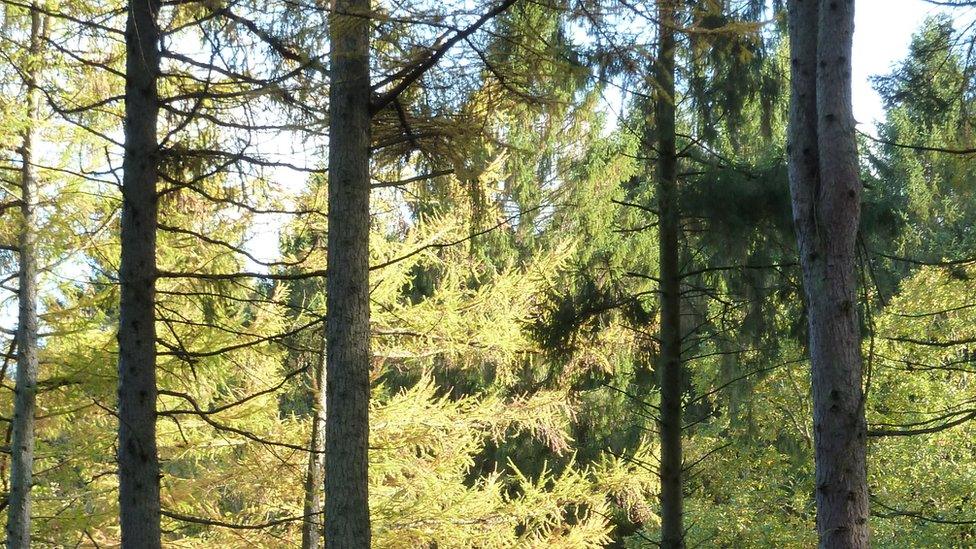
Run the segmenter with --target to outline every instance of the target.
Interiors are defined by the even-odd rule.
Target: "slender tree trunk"
[[[26,98],[28,118],[20,152],[22,161],[21,182],[21,204],[22,224],[19,237],[19,286],[18,290],[19,314],[17,334],[17,367],[14,411],[12,421],[10,490],[8,503],[7,547],[11,549],[25,549],[30,547],[32,469],[35,444],[35,415],[38,374],[38,346],[36,228],[35,206],[37,198],[37,177],[33,153],[39,102],[37,84],[41,47],[41,16],[35,4],[31,4],[30,54],[26,71]]]
[[[369,305],[369,198],[370,90],[369,67],[369,0],[336,0],[330,23],[331,62],[327,293],[327,335],[326,470],[325,478],[326,544],[332,549],[367,549],[371,543],[368,501],[369,379],[370,356]]]
[[[326,370],[325,359],[326,351],[323,337],[323,347],[318,354],[313,374],[314,412],[309,448],[310,452],[305,486],[304,515],[302,534],[302,549],[318,549],[321,545],[321,541],[324,525],[322,514],[322,491],[324,480],[325,454],[325,417],[326,395]]]
[[[854,0],[792,0],[789,5],[790,36],[792,52],[792,88],[788,150],[791,193],[808,313],[813,398],[816,475],[817,526],[821,548],[868,548],[868,493],[866,479],[866,434],[859,325],[856,308],[855,251],[860,212],[861,189],[851,98],[851,59]]]
[[[119,493],[122,547],[126,549],[153,549],[161,546],[159,489],[160,473],[156,442],[156,402],[157,398],[154,299],[155,295],[158,155],[157,120],[159,105],[157,83],[160,62],[158,17],[160,0],[129,0],[126,31],[125,147],[123,165],[120,283],[118,390],[119,438],[118,447]]]
[[[681,322],[679,248],[680,215],[678,201],[677,158],[676,143],[675,59],[677,16],[678,3],[674,0],[658,0],[658,56],[656,68],[655,125],[657,135],[658,177],[660,300],[661,311],[660,330],[661,347],[659,369],[661,392],[660,415],[661,461],[660,465],[662,534],[661,547],[665,549],[680,549],[684,547],[682,473],[682,401]]]

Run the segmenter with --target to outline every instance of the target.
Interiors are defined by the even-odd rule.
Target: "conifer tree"
[[[336,3],[330,23],[331,63],[330,109],[328,266],[327,271],[326,385],[325,538],[328,547],[363,549],[370,547],[370,525],[368,501],[369,394],[370,390],[369,260],[370,190],[369,163],[370,135],[370,3],[362,0],[344,0]]]
[[[817,526],[821,548],[868,547],[868,494],[866,474],[867,435],[863,387],[860,327],[857,310],[856,244],[860,217],[861,188],[851,98],[851,60],[854,2],[795,0],[789,4],[789,13],[792,69],[789,144],[790,185],[807,308],[812,379],[816,476]]]
[[[123,167],[121,239],[119,328],[118,397],[119,436],[118,449],[119,475],[119,501],[123,547],[149,549],[161,546],[159,489],[160,477],[156,435],[157,412],[155,299],[156,269],[156,233],[158,214],[157,184],[160,154],[157,133],[157,117],[159,110],[158,79],[160,71],[160,31],[158,19],[161,3],[156,0],[134,0],[128,3],[126,30],[125,150]]]
[[[654,120],[656,136],[655,146],[645,148],[650,153],[655,150],[658,156],[657,183],[658,232],[659,236],[660,354],[658,367],[661,395],[660,414],[661,458],[660,462],[662,530],[661,546],[668,549],[680,549],[684,547],[683,507],[682,412],[683,408],[681,278],[679,259],[680,217],[678,201],[678,162],[676,146],[676,123],[677,93],[675,83],[676,29],[679,23],[679,2],[659,0],[657,8],[658,26],[658,46],[654,72],[655,78]]]
[[[887,113],[877,135],[862,133],[861,174],[847,107],[850,3],[793,1],[792,32],[813,46],[788,50],[786,20],[760,0],[653,0],[633,3],[500,0],[475,9],[463,2],[330,3],[42,1],[6,0],[0,4],[0,315],[0,435],[0,522],[44,546],[379,547],[804,547],[865,545],[867,509],[861,465],[870,458],[871,539],[877,546],[970,546],[974,536],[972,515],[974,286],[972,33],[948,17],[923,24],[903,64],[877,82]],[[859,388],[860,374],[816,350],[840,330],[844,360],[863,352],[862,419],[838,429],[857,395],[840,392],[831,407],[830,373]],[[155,445],[158,493],[136,487],[126,454],[135,424]],[[35,302],[36,413],[23,414],[27,327],[14,309]],[[331,426],[350,435],[332,481],[325,479],[327,407],[356,416]],[[134,343],[156,375],[152,400],[126,378]],[[786,128],[785,74],[794,70],[793,125]],[[329,380],[353,381],[358,408]],[[809,140],[815,163],[786,141]],[[34,256],[35,298],[30,292],[28,256]],[[853,204],[861,203],[859,234],[853,231]],[[35,441],[32,467],[21,442]],[[339,483],[358,497],[333,497]],[[856,473],[832,485],[831,471]],[[814,131],[797,130],[805,112]],[[796,182],[808,175],[820,194]]]
[[[37,229],[38,175],[36,165],[35,149],[37,141],[37,126],[40,122],[38,80],[41,67],[42,29],[42,17],[35,2],[29,6],[29,46],[25,78],[26,118],[20,150],[21,171],[20,186],[20,202],[21,224],[18,247],[19,269],[18,300],[18,325],[16,337],[17,360],[16,395],[12,421],[10,489],[8,502],[7,535],[7,547],[20,549],[31,547],[31,502],[35,441],[35,422],[38,373],[37,252]]]

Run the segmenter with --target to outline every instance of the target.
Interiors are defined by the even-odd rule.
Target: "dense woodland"
[[[946,14],[920,21],[906,58],[873,81],[886,109],[877,128],[853,120],[851,69],[854,0],[330,0],[0,0],[0,430],[0,497],[7,547],[240,548],[748,548],[975,547],[976,535],[976,33],[971,1],[939,0]]]

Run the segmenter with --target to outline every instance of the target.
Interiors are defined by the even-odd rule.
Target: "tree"
[[[654,119],[656,138],[655,146],[644,148],[649,153],[656,151],[658,156],[657,185],[657,200],[659,227],[660,354],[657,367],[660,380],[661,403],[660,410],[661,461],[660,465],[662,530],[661,547],[669,549],[680,549],[684,547],[683,507],[682,412],[683,408],[681,278],[679,259],[680,217],[678,201],[678,160],[676,146],[676,117],[677,101],[675,79],[676,29],[678,25],[679,2],[670,0],[659,0],[657,5],[658,21],[658,54],[655,63]]]
[[[25,549],[31,547],[31,497],[35,442],[35,421],[38,374],[37,252],[37,226],[38,178],[35,153],[39,120],[39,93],[37,81],[41,66],[42,18],[35,1],[29,8],[30,26],[27,65],[23,72],[25,77],[27,117],[20,148],[21,163],[20,196],[21,225],[18,248],[19,255],[18,324],[16,339],[17,358],[16,395],[12,424],[10,490],[7,524],[7,548]]]
[[[118,398],[119,436],[118,449],[119,500],[123,548],[150,549],[161,546],[159,486],[160,476],[156,435],[157,410],[155,301],[156,263],[156,234],[158,210],[157,180],[160,155],[157,133],[157,117],[160,106],[157,83],[160,71],[160,31],[157,20],[161,4],[160,0],[131,0],[128,5],[126,29],[125,146],[123,165],[121,239],[119,327]]]
[[[326,353],[326,393],[325,536],[327,545],[334,548],[365,549],[370,546],[370,525],[368,499],[369,396],[370,392],[369,258],[370,194],[369,154],[370,148],[370,2],[366,0],[338,0],[330,20],[331,65],[329,167],[327,302]]]
[[[861,186],[851,96],[851,60],[854,2],[793,0],[788,7],[791,54],[791,98],[788,143],[790,186],[808,316],[812,385],[816,476],[817,526],[821,547],[868,547],[868,493],[866,477],[866,431],[860,331],[856,302],[856,249],[860,215]]]
[[[356,437],[358,452],[336,478],[362,496],[342,535],[377,548],[424,547],[811,547],[817,543],[816,459],[824,459],[821,388],[816,435],[809,366],[811,319],[835,332],[851,322],[825,322],[799,264],[786,157],[787,20],[764,0],[649,0],[631,3],[499,0],[476,12],[465,2],[359,3],[161,2],[159,12],[156,131],[132,104],[123,132],[127,1],[5,2],[0,2],[0,315],[0,494],[1,522],[19,506],[8,472],[29,470],[35,546],[101,546],[132,545],[132,505],[119,506],[118,346],[133,318],[132,289],[150,288],[155,362],[159,542],[198,547],[321,547],[325,531],[325,475],[326,332],[344,346],[335,361],[354,383],[362,422],[338,426]],[[973,345],[976,341],[973,81],[972,34],[949,19],[932,19],[920,31],[905,62],[878,84],[888,111],[877,138],[862,134],[862,191],[854,318],[863,330],[846,349],[863,349],[873,543],[879,546],[971,546],[976,536],[971,489],[976,430]],[[28,230],[33,229],[38,333],[34,465],[25,469],[15,376],[30,371],[18,365],[18,286]],[[845,189],[854,171],[827,179],[823,166],[854,155],[835,137],[817,111],[817,55],[838,56],[836,44],[816,44],[827,22],[816,22],[808,92],[815,144],[814,183]],[[331,79],[328,38],[347,39],[352,31],[356,81]],[[135,234],[155,238],[154,284],[132,284],[132,265]],[[849,244],[850,231],[828,242],[831,209],[816,203],[814,245]],[[357,323],[328,323],[331,303],[354,294]],[[152,232],[135,220],[131,197],[156,198]],[[42,56],[30,54],[30,12],[41,15]],[[154,194],[133,180],[145,164],[156,167]],[[354,162],[323,167],[329,144]],[[24,85],[39,56],[33,112]],[[118,143],[141,127],[143,149]],[[839,272],[816,264],[814,282]],[[25,166],[33,167],[36,186],[24,185]]]
[[[326,352],[324,347],[318,351],[312,370],[312,387],[314,400],[312,408],[313,413],[309,446],[308,469],[306,475],[302,536],[302,549],[315,549],[319,547],[322,534],[324,529],[322,493],[321,489],[324,485],[325,465],[325,427],[326,387],[327,383],[325,371]],[[321,337],[323,346],[326,338]]]
[[[330,21],[331,66],[329,164],[328,241],[326,345],[326,464],[325,485],[326,543],[338,547],[368,547],[370,542],[368,491],[369,404],[371,359],[370,350],[370,306],[369,261],[371,120],[374,114],[396,103],[399,96],[436,64],[453,45],[467,38],[487,22],[513,4],[515,0],[506,0],[483,15],[470,27],[460,29],[418,62],[409,65],[392,79],[391,87],[373,100],[370,76],[370,22],[372,14],[369,0],[343,0],[336,3]]]

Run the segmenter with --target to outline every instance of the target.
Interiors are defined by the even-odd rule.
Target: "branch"
[[[264,523],[247,524],[233,523],[204,518],[181,514],[163,509],[160,514],[169,518],[183,522],[223,528],[242,530],[258,530],[265,529],[280,525],[303,520],[312,516],[323,514],[321,512],[272,520]]]
[[[872,136],[862,131],[858,130],[859,134],[874,142],[885,145],[892,146],[898,148],[906,149],[925,152],[935,152],[954,155],[967,156],[976,154],[976,148],[962,149],[955,149],[940,147],[914,145],[896,142]]]
[[[227,7],[216,10],[216,13],[225,17],[242,25],[249,30],[256,36],[270,46],[273,50],[284,58],[309,67],[323,74],[328,74],[328,68],[318,60],[304,56],[297,52],[282,41],[260,28],[252,21],[236,14]]]
[[[401,95],[404,91],[438,63],[441,58],[455,45],[475,33],[486,23],[512,6],[517,0],[504,0],[499,5],[484,14],[470,26],[460,31],[433,51],[427,58],[404,75],[400,82],[384,93],[373,99],[370,106],[370,113],[374,114],[380,111]]]
[[[371,188],[375,189],[378,188],[399,187],[410,183],[428,180],[443,176],[454,174],[454,169],[446,169],[420,175],[397,181],[381,181],[371,184]]]
[[[954,520],[937,517],[926,516],[919,513],[899,510],[884,504],[872,497],[872,503],[890,512],[887,514],[877,514],[875,515],[884,518],[907,517],[913,518],[927,522],[949,525],[972,525],[976,524],[976,520]]]
[[[965,414],[957,419],[947,423],[931,427],[914,429],[876,429],[868,431],[868,436],[875,437],[911,436],[935,433],[950,429],[976,418],[976,410],[962,411],[958,414]]]

